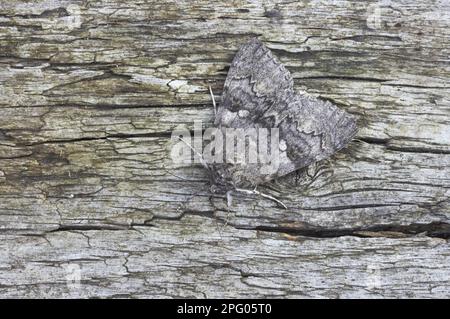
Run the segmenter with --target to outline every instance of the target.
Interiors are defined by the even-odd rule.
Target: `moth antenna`
[[[363,140],[364,139],[355,138],[351,139],[354,141],[358,141],[363,143],[368,144],[368,142]]]
[[[209,91],[211,96],[214,109],[214,115],[218,114],[217,113],[216,103],[215,100],[214,95],[212,91],[211,86],[209,86]]]
[[[185,178],[172,173],[167,169],[164,167],[162,167],[163,170],[170,175],[174,177],[178,178],[182,180],[188,181],[189,180]]]
[[[225,219],[225,222],[222,228],[224,228],[228,225],[230,212],[229,207],[232,206],[232,190],[228,191],[227,191],[226,195],[227,201],[227,215]]]
[[[205,168],[209,169],[208,165],[206,163],[203,158],[202,154],[201,154],[190,145],[190,144],[180,137],[178,137],[181,141],[185,143],[200,159],[201,163]]]
[[[255,189],[254,190],[250,190],[238,188],[235,188],[236,191],[248,194],[253,194],[258,195],[265,198],[269,199],[277,203],[283,207],[285,209],[287,209],[287,207],[283,202],[272,196],[261,192]]]

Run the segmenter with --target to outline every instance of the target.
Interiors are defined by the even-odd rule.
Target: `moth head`
[[[235,188],[231,179],[231,175],[226,166],[222,165],[211,165],[209,167],[211,187],[211,191],[214,193],[225,193],[230,190]]]

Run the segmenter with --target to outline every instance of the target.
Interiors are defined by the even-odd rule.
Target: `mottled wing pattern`
[[[276,60],[268,48],[261,43],[258,39],[254,38],[240,48],[232,61],[224,86],[221,104],[219,105],[215,120],[215,124],[229,127],[244,127],[258,122],[258,118],[266,113],[268,109],[279,103],[278,99],[285,92],[289,92],[293,90],[293,80],[291,75],[287,69],[280,63]],[[239,118],[238,114],[240,110],[241,115],[247,114],[250,116]]]
[[[268,174],[260,174],[261,165],[255,164],[243,164],[227,165],[226,170],[235,186],[244,186],[257,185],[285,175],[291,172],[328,157],[349,143],[357,131],[355,118],[327,101],[323,101],[305,94],[299,94],[294,91],[292,77],[288,70],[274,57],[269,49],[257,39],[253,39],[246,44],[242,46],[232,62],[224,87],[221,104],[215,119],[215,124],[222,128],[279,128],[280,140],[280,162],[277,170]]]
[[[355,117],[338,108],[330,102],[321,100],[307,95],[294,94],[290,100],[288,110],[265,118],[264,125],[272,125],[273,122],[280,129],[280,142],[282,146],[286,145],[286,150],[281,152],[282,161],[276,177],[285,175],[293,171],[328,157],[347,145],[357,132]]]

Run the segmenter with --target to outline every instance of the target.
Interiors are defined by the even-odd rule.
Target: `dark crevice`
[[[292,235],[316,238],[332,238],[350,236],[362,238],[383,237],[398,238],[412,236],[420,234],[430,237],[446,239],[450,239],[450,224],[445,222],[417,223],[406,225],[377,225],[365,227],[358,227],[342,229],[336,228],[326,228],[309,225],[305,225],[302,227],[274,226],[249,226],[235,225],[234,223],[215,216],[215,211],[205,211],[185,210],[179,216],[170,217],[156,216],[151,220],[162,220],[181,221],[187,215],[201,216],[207,218],[212,218],[229,226],[237,229],[248,230],[255,230],[269,232],[284,233]],[[402,236],[394,236],[395,233]]]
[[[85,137],[70,139],[47,140],[28,144],[25,144],[25,146],[33,146],[45,144],[50,144],[69,143],[100,140],[105,140],[115,138],[125,138],[123,139],[132,138],[140,138],[144,137],[151,138],[160,138],[162,137],[167,138],[171,138],[171,132],[156,132],[158,133],[153,133],[131,134],[111,134],[106,136],[100,137]]]
[[[327,228],[304,224],[302,227],[278,226],[249,226],[237,225],[230,221],[224,220],[215,216],[215,211],[203,211],[187,210],[181,212],[180,215],[170,217],[166,216],[155,216],[151,219],[142,223],[121,224],[83,225],[61,225],[57,228],[47,232],[49,233],[67,231],[85,231],[98,230],[114,231],[135,230],[134,227],[157,227],[157,225],[151,223],[151,221],[161,220],[174,221],[182,221],[187,215],[191,215],[214,219],[236,229],[247,230],[252,230],[268,232],[281,233],[297,236],[316,238],[334,238],[348,236],[363,238],[383,237],[390,238],[400,238],[420,235],[435,238],[450,239],[450,223],[442,222],[420,223],[414,223],[407,225],[391,225],[383,224],[365,227],[343,228]]]
[[[216,218],[214,215],[215,212],[213,210],[207,211],[206,211],[184,210],[182,211],[181,211],[179,215],[173,216],[162,216],[156,215],[151,219],[152,221],[157,220],[178,221],[182,220],[186,215],[200,216],[200,217],[216,219],[220,221],[222,220],[220,218]]]
[[[48,233],[60,232],[67,231],[81,231],[100,230],[110,230],[108,231],[117,230],[126,230],[130,228],[131,227],[126,226],[116,225],[61,225],[61,226],[53,230],[48,231]]]
[[[450,224],[442,222],[433,222],[426,224],[394,225],[378,225],[366,227],[361,227],[346,229],[326,229],[317,227],[297,228],[289,227],[267,226],[245,227],[235,227],[242,229],[250,229],[262,231],[285,233],[292,235],[319,238],[332,238],[346,236],[351,236],[363,238],[377,237],[378,234],[381,237],[389,237],[386,233],[398,233],[407,236],[412,236],[420,234],[431,237],[446,239],[450,239]]]
[[[430,86],[410,84],[386,83],[393,80],[389,79],[374,78],[366,77],[343,76],[329,75],[325,75],[323,76],[317,76],[295,77],[294,79],[299,81],[304,80],[331,80],[354,81],[365,82],[380,83],[384,83],[384,85],[395,87],[404,87],[422,89],[448,89],[448,87],[440,86]]]
[[[414,153],[434,154],[450,154],[450,150],[433,149],[422,147],[401,147],[388,145],[386,148],[390,150],[403,152]]]
[[[211,113],[213,109],[209,102],[204,103],[190,103],[168,104],[116,104],[94,103],[71,103],[67,105],[62,106],[51,104],[47,104],[43,105],[39,104],[29,105],[24,106],[22,105],[12,106],[4,104],[0,106],[4,109],[38,108],[46,108],[44,109],[52,108],[52,110],[63,109],[78,109],[82,111],[86,109],[95,109],[101,111],[105,110],[130,109],[161,109],[168,108],[172,109],[179,108],[184,108],[197,109],[201,108],[206,109],[211,109]],[[216,104],[220,105],[219,104],[220,101],[216,100]]]
[[[318,211],[337,211],[341,210],[358,209],[370,208],[385,207],[398,207],[399,204],[408,205],[408,204],[409,203],[401,203],[381,204],[375,203],[373,204],[361,204],[343,205],[339,206],[321,207],[320,206],[316,207],[309,207],[307,208],[303,207],[301,208],[305,210]],[[409,204],[410,205],[416,205],[414,204]]]
[[[450,154],[450,150],[431,148],[424,147],[404,146],[398,146],[390,145],[390,139],[386,139],[373,137],[360,137],[356,139],[369,144],[380,145],[385,146],[389,150],[403,152],[413,153],[436,154]]]
[[[62,225],[55,229],[47,232],[50,233],[68,231],[68,232],[73,231],[97,231],[106,230],[108,231],[133,230],[133,227],[154,227],[154,225],[149,223],[133,223],[129,224],[115,224],[93,225]]]
[[[336,80],[353,81],[370,82],[374,82],[378,83],[390,81],[391,80],[385,79],[374,78],[364,77],[344,76],[333,76],[329,75],[331,76],[315,76],[299,77],[295,77],[295,81],[296,80],[325,79],[326,80]]]
[[[141,108],[144,109],[148,109],[179,108],[190,108],[194,109],[201,108],[208,108],[213,110],[209,103],[203,103],[205,104],[197,103],[187,103],[183,104],[175,104],[165,105],[157,104],[159,105],[153,104],[144,105],[122,104],[82,104],[78,107],[88,107],[103,110],[127,109],[137,109]],[[219,103],[216,101],[217,105]]]
[[[378,138],[374,137],[358,137],[360,138],[356,138],[359,140],[369,144],[383,145],[387,145],[389,139]]]
[[[379,35],[365,34],[367,35],[361,34],[363,35],[356,35],[343,37],[337,38],[331,38],[331,41],[352,40],[356,42],[363,42],[367,40],[381,40],[396,41],[400,42],[402,41],[401,37],[397,36],[385,35]]]
[[[45,144],[54,144],[71,143],[88,141],[105,140],[117,138],[117,139],[148,138],[171,138],[173,133],[168,131],[166,132],[139,133],[131,134],[126,134],[122,133],[112,134],[100,137],[84,137],[69,139],[46,140],[33,143],[25,144],[17,144],[17,146],[27,146],[27,147],[40,145]],[[193,136],[194,136],[194,130],[186,130]],[[202,135],[204,134],[206,129],[202,129]]]

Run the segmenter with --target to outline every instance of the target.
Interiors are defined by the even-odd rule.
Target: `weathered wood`
[[[284,234],[238,230],[229,226],[218,230],[215,220],[197,216],[187,215],[179,222],[159,220],[155,226],[137,227],[133,230],[116,231],[106,230],[74,231],[60,231],[34,237],[4,235],[0,244],[2,296],[10,297],[199,297],[323,297],[332,298],[363,297],[371,298],[386,297],[426,297],[447,295],[449,286],[448,267],[450,257],[447,240],[422,236],[394,239],[345,237],[322,239],[291,236]],[[78,287],[71,277],[77,270],[81,280]]]
[[[250,297],[254,296],[327,297],[449,297],[450,180],[449,5],[446,1],[351,2],[297,1],[198,1],[128,1],[42,1],[32,4],[15,0],[0,4],[0,239],[0,295],[6,297],[94,296],[153,297]],[[210,197],[205,170],[198,166],[176,165],[170,159],[170,132],[180,124],[191,128],[195,119],[209,125],[213,113],[207,87],[211,84],[218,99],[228,66],[239,45],[252,36],[259,36],[293,74],[298,89],[320,96],[359,116],[358,138],[345,150],[327,160],[266,186],[263,190],[279,198],[289,207],[283,211],[272,202],[253,197],[237,196],[229,210],[223,197]],[[81,265],[81,288],[66,285],[67,265]]]

